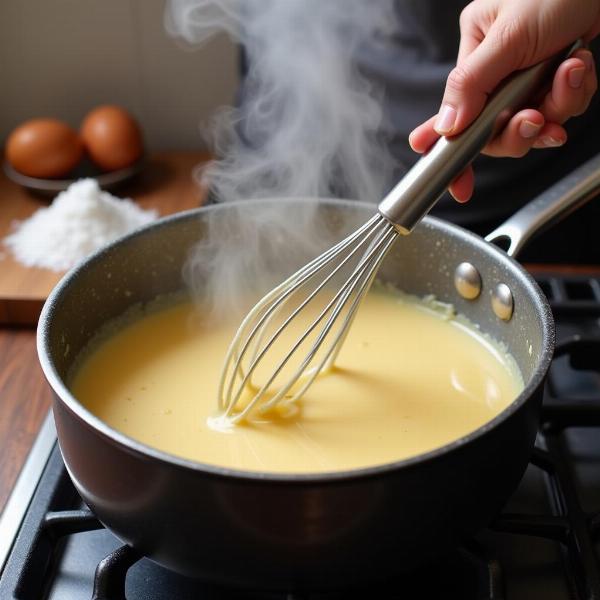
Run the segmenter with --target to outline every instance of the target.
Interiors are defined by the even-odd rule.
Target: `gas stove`
[[[551,302],[557,325],[557,347],[546,386],[541,424],[531,462],[516,492],[492,525],[453,553],[410,573],[399,573],[395,579],[361,589],[352,588],[331,592],[287,590],[280,593],[227,589],[177,575],[144,558],[105,529],[77,496],[62,461],[50,415],[46,420],[0,522],[0,600],[130,600],[303,599],[334,600],[340,598],[496,600],[600,600],[600,572],[598,562],[600,530],[600,277],[545,275],[536,278]]]

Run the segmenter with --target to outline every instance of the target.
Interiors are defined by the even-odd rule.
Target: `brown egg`
[[[138,124],[128,112],[117,106],[99,106],[87,114],[81,126],[80,133],[85,147],[92,161],[102,169],[108,171],[124,168],[131,165],[141,157],[143,150],[142,137]]]
[[[82,157],[83,147],[77,133],[66,124],[58,120],[49,118],[42,118],[27,121],[18,127],[10,134],[6,143],[6,158],[15,170],[25,175],[40,178],[59,178],[65,176],[75,167]]]

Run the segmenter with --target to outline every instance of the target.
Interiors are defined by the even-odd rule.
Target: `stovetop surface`
[[[598,563],[600,516],[600,280],[586,277],[570,278],[548,276],[540,282],[551,302],[557,322],[557,349],[547,382],[542,423],[532,460],[521,483],[496,522],[463,547],[433,564],[386,582],[369,585],[364,588],[325,593],[293,591],[277,593],[227,589],[177,575],[144,558],[139,557],[96,521],[79,499],[67,475],[56,443],[51,454],[0,579],[0,600],[125,600],[182,600],[311,598],[318,599],[374,598],[487,600],[600,600],[600,579]]]

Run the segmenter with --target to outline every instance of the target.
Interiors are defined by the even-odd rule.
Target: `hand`
[[[512,72],[538,63],[570,45],[580,37],[587,42],[600,33],[600,0],[473,0],[462,12],[460,18],[461,38],[456,66],[449,75],[439,113],[413,130],[409,137],[409,143],[416,152],[423,153],[442,135],[457,135],[473,121],[485,105],[488,96],[501,81]],[[548,148],[560,146],[566,142],[567,134],[562,124],[571,117],[582,114],[587,108],[597,88],[597,81],[593,55],[588,50],[580,49],[558,67],[553,79],[552,87],[539,106],[524,109],[513,115],[501,133],[484,148],[483,153],[492,156],[522,157],[532,148]],[[466,202],[472,194],[474,178],[472,168],[468,167],[450,186],[450,192],[458,202]]]

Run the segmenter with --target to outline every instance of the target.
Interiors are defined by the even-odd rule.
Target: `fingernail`
[[[581,87],[585,73],[585,68],[578,67],[569,71],[568,80],[570,87],[576,89]]]
[[[524,138],[532,138],[536,136],[540,130],[542,126],[541,124],[537,124],[528,120],[525,120],[520,123],[519,128],[519,134]]]
[[[534,146],[539,147],[558,147],[563,145],[565,141],[549,136],[544,136],[537,140]]]
[[[446,134],[451,132],[454,127],[457,115],[456,109],[450,105],[444,104],[441,107],[434,125],[434,129],[440,134]]]
[[[413,147],[412,137],[414,132],[411,132],[408,137],[408,141],[409,145],[414,152],[414,145]]]

